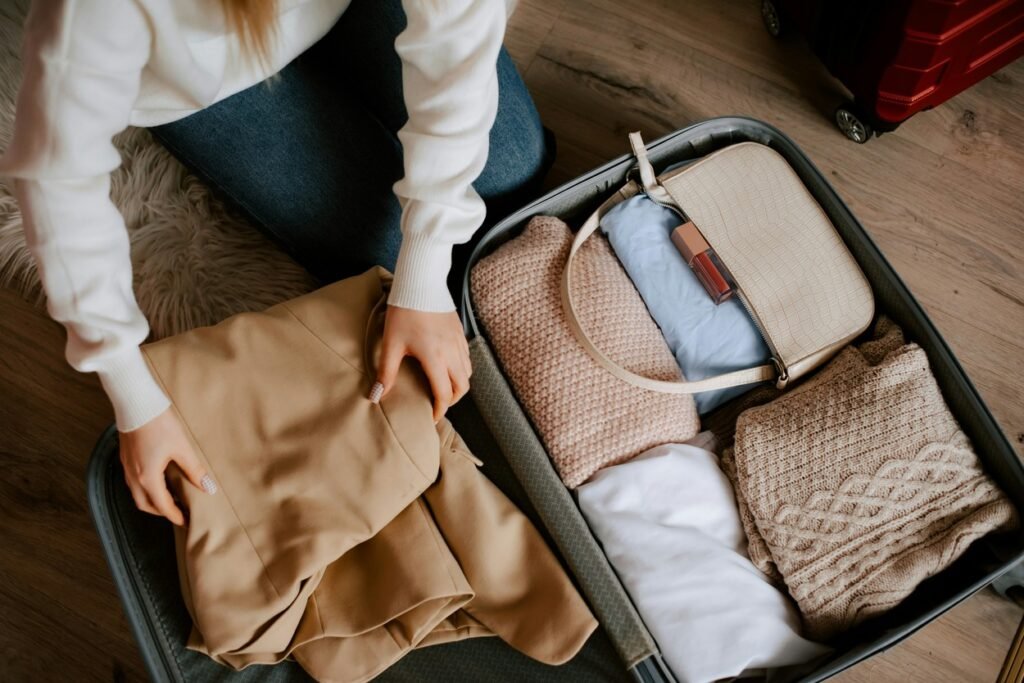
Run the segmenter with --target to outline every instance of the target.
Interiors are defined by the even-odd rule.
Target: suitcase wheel
[[[783,20],[781,12],[773,0],[762,0],[761,5],[761,14],[763,22],[768,33],[774,38],[780,38],[784,33],[786,24]]]
[[[834,117],[835,122],[840,131],[849,139],[859,144],[865,144],[876,132],[853,103],[846,103],[836,108]]]

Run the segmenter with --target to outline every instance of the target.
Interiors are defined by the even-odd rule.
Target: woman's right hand
[[[156,515],[165,517],[178,526],[185,524],[184,515],[174,502],[166,483],[165,472],[168,464],[173,461],[181,468],[191,484],[211,495],[217,492],[216,485],[200,462],[174,409],[170,407],[159,415],[135,430],[120,433],[120,457],[125,473],[125,478],[137,507],[141,510]]]

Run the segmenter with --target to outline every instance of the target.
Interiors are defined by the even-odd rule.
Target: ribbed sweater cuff
[[[396,264],[394,279],[388,300],[389,305],[430,312],[447,312],[455,310],[455,305],[447,286],[447,279],[451,264],[451,244],[424,236],[406,236],[402,244]]]
[[[142,426],[166,410],[170,406],[170,401],[155,380],[138,347],[130,350],[104,361],[103,366],[96,370],[102,385],[113,406],[118,431],[127,432]]]

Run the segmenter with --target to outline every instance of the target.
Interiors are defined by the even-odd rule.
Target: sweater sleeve
[[[403,238],[389,301],[391,305],[428,311],[451,311],[455,307],[446,285],[453,244],[467,241],[483,222],[486,207],[472,185],[483,169],[487,159],[490,132],[498,106],[497,58],[505,30],[506,4],[501,0],[403,0],[408,23],[394,44],[403,66],[403,93],[409,120],[398,133],[404,155],[404,177],[393,186],[402,207],[401,227]]]
[[[96,372],[114,407],[118,429],[127,431],[137,428],[166,409],[170,403],[153,378],[139,350],[150,329],[134,298],[128,235],[122,217],[110,199],[110,172],[120,165],[120,156],[111,138],[126,127],[150,48],[150,31],[140,8],[132,0],[66,0],[33,3],[25,26],[23,47],[24,75],[18,97],[13,141],[0,162],[0,175],[11,177],[22,214],[27,244],[35,259],[47,300],[47,311],[67,329],[66,358],[80,372]]]

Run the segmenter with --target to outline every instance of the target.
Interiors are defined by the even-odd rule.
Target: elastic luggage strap
[[[561,300],[565,318],[575,338],[600,366],[619,379],[641,389],[670,394],[691,394],[774,380],[778,374],[775,365],[767,364],[693,381],[683,380],[674,381],[658,380],[633,373],[612,360],[595,345],[579,321],[576,313],[573,292],[573,262],[583,244],[600,226],[600,220],[608,211],[619,203],[637,194],[639,188],[636,182],[631,180],[597,209],[587,220],[576,234],[569,253],[561,282]],[[637,159],[640,176],[645,192],[656,200],[662,195],[673,201],[663,186],[659,184],[646,154],[646,150],[639,132],[630,133],[630,141]]]

